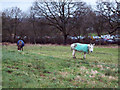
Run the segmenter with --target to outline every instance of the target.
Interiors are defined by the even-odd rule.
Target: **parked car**
[[[94,39],[99,39],[101,37],[97,36],[93,36]]]
[[[116,42],[114,40],[110,39],[106,41],[108,42],[106,43],[110,44],[114,44]]]
[[[76,37],[71,36],[67,37],[73,40],[77,40],[79,38]]]

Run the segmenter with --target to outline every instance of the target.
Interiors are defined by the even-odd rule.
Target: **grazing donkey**
[[[24,44],[23,40],[19,40],[17,43],[18,49],[18,51],[21,51],[21,48],[23,52],[23,48]]]
[[[71,50],[73,50],[73,54],[72,52],[73,58],[77,58],[75,56],[75,51],[85,52],[84,53],[84,60],[86,57],[86,53],[93,52],[93,49],[95,44],[84,44],[78,43],[75,43],[71,44]]]

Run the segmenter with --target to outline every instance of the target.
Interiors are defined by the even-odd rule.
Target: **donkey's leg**
[[[75,51],[74,49],[72,54],[73,58],[77,58],[75,56]]]
[[[21,48],[23,52],[23,47],[21,47]]]
[[[20,51],[20,46],[18,44],[18,51]]]
[[[84,52],[84,60],[86,57],[86,52]]]

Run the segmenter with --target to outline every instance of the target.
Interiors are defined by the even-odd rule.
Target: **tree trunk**
[[[64,45],[68,44],[67,43],[67,35],[64,35]]]
[[[36,35],[34,35],[34,44],[36,44]]]
[[[100,37],[99,40],[99,45],[101,45],[101,34],[97,35]]]

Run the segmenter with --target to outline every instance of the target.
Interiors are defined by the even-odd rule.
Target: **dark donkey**
[[[23,52],[23,48],[24,44],[23,40],[19,40],[17,43],[18,49],[18,51],[21,51],[21,48]]]

